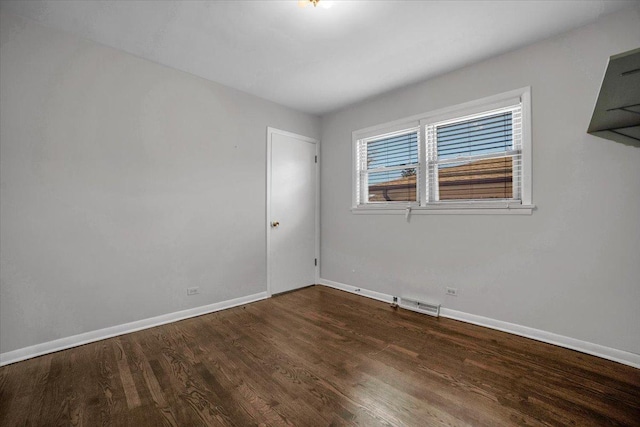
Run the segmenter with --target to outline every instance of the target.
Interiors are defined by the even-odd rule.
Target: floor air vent
[[[440,304],[435,304],[408,298],[401,298],[399,306],[402,308],[433,316],[439,317]]]

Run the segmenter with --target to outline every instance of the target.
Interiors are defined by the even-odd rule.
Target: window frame
[[[421,188],[420,165],[421,154],[420,141],[420,130],[418,123],[416,126],[405,128],[391,132],[387,132],[364,138],[361,138],[356,146],[357,153],[356,154],[357,162],[360,163],[362,159],[359,158],[360,144],[368,145],[370,143],[401,135],[407,135],[415,132],[417,135],[417,161],[411,164],[377,168],[369,168],[361,169],[356,165],[357,181],[357,186],[356,191],[358,199],[358,206],[385,206],[387,205],[394,206],[399,203],[417,206],[420,201],[419,197]],[[369,196],[368,192],[360,191],[357,190],[365,187],[369,189],[368,180],[368,174],[388,171],[391,172],[402,170],[409,168],[416,168],[416,201],[410,201],[388,202],[380,201],[368,201]],[[363,201],[366,197],[367,201]]]
[[[352,212],[358,214],[522,214],[531,214],[535,207],[532,203],[532,183],[531,174],[532,170],[531,123],[531,87],[525,87],[499,94],[386,123],[362,129],[352,132]],[[497,200],[468,200],[427,202],[427,157],[426,126],[502,109],[521,103],[522,134],[521,139],[520,200],[501,199]],[[361,203],[359,196],[360,173],[358,163],[358,152],[360,141],[371,139],[385,135],[418,127],[418,141],[417,202],[375,202]]]

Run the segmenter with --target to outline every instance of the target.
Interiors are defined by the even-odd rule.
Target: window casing
[[[530,213],[534,207],[531,203],[531,141],[530,118],[530,88],[518,90],[390,123],[353,132],[354,160],[353,213],[431,213],[432,209],[444,213]]]
[[[361,204],[374,204],[394,202],[414,203],[418,201],[418,185],[417,174],[419,170],[419,128],[411,128],[403,131],[385,134],[361,140],[358,146],[358,191]]]

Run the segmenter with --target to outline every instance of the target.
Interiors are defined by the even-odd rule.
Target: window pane
[[[437,146],[438,160],[449,159],[461,156],[469,156],[503,152],[512,149],[512,112],[502,113],[437,127]]]
[[[398,135],[383,139],[369,142],[367,144],[367,168],[372,169],[384,167],[389,167],[413,164],[418,163],[418,138],[417,131],[402,135]]]
[[[439,200],[474,199],[513,199],[513,171],[514,157],[501,157],[468,162],[451,163],[438,166]]]
[[[368,173],[368,202],[374,202],[407,201],[416,201],[416,168],[406,168],[408,169],[385,172]]]

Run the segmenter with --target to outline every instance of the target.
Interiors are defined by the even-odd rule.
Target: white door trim
[[[266,230],[266,262],[267,284],[267,295],[272,296],[271,277],[271,268],[270,264],[271,254],[271,210],[271,183],[272,161],[272,134],[278,134],[291,137],[315,144],[315,155],[318,160],[316,163],[316,194],[315,211],[316,215],[315,234],[315,257],[317,261],[315,268],[315,282],[317,283],[319,279],[320,263],[320,236],[319,232],[320,228],[320,213],[319,206],[320,202],[319,149],[320,141],[316,139],[271,127],[267,127],[266,175],[266,220],[265,224]]]

